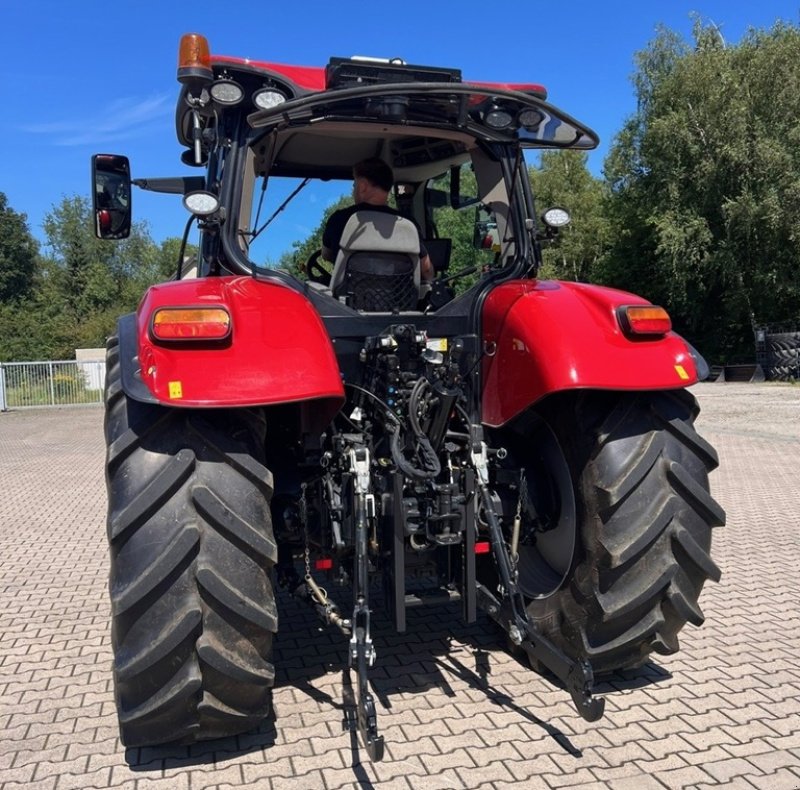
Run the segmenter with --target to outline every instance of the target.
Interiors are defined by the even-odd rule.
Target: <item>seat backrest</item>
[[[353,308],[371,311],[387,311],[415,309],[420,295],[420,242],[417,227],[411,220],[385,212],[364,210],[355,213],[348,219],[341,237],[340,246],[331,279],[331,289],[334,297],[345,297]]]

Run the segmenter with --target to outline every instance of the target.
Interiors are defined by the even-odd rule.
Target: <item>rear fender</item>
[[[250,277],[214,277],[170,282],[154,286],[146,292],[135,315],[124,317],[119,323],[123,389],[131,398],[177,407],[242,407],[297,403],[302,405],[308,425],[325,426],[344,401],[342,379],[330,339],[318,314],[302,295],[278,284],[263,282]],[[159,307],[224,306],[231,316],[231,334],[226,340],[210,342],[185,341],[165,343],[153,340],[150,329],[153,314]]]
[[[698,381],[697,365],[691,347],[674,331],[656,338],[631,339],[623,333],[616,316],[616,308],[622,305],[649,304],[645,299],[632,294],[599,286],[557,281],[516,281],[499,286],[490,293],[484,304],[482,318],[484,345],[482,416],[484,424],[500,427],[535,402],[554,392],[578,389],[636,390],[672,389],[688,386]]]

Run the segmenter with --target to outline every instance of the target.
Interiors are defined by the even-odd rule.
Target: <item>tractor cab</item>
[[[192,34],[182,38],[178,76],[183,85],[176,115],[178,140],[186,147],[183,163],[205,170],[202,178],[134,180],[142,188],[169,191],[187,190],[185,205],[199,220],[204,232],[198,274],[256,274],[308,292],[317,305],[327,298],[355,311],[436,311],[469,290],[487,273],[503,279],[534,271],[538,265],[537,234],[544,232],[535,213],[522,149],[533,147],[593,148],[598,142],[594,132],[546,102],[546,90],[537,84],[489,84],[465,82],[459,70],[432,68],[367,58],[332,58],[325,69],[312,69],[210,55],[205,38]],[[412,272],[417,298],[365,298],[365,288],[373,295],[381,291],[381,261],[392,254],[392,239],[372,222],[355,228],[360,250],[358,268],[369,272],[337,272],[331,289],[332,266],[320,265],[314,250],[283,272],[266,263],[278,255],[270,230],[276,218],[309,196],[349,193],[353,164],[371,157],[378,157],[391,167],[395,179],[389,204],[417,226],[435,273],[434,282],[422,287]],[[365,237],[384,237],[370,261]],[[120,164],[105,156],[96,166],[120,169]],[[302,224],[307,230],[314,226],[305,215]],[[493,233],[478,235],[479,224]]]

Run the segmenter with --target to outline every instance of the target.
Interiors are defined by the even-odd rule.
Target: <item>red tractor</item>
[[[370,628],[374,602],[379,598],[398,632],[405,632],[407,608],[457,602],[466,623],[487,612],[521,656],[560,680],[585,720],[601,717],[604,701],[592,695],[594,678],[677,650],[680,628],[704,621],[697,599],[706,580],[720,575],[709,554],[712,530],[725,515],[709,493],[707,474],[717,465],[717,454],[693,429],[698,406],[686,387],[707,376],[707,365],[693,348],[673,331],[665,310],[629,293],[580,283],[537,280],[542,246],[570,216],[559,207],[537,214],[523,154],[525,148],[592,149],[598,140],[590,129],[547,102],[541,85],[468,83],[457,70],[362,58],[333,58],[326,68],[303,68],[211,55],[205,38],[191,34],[181,40],[176,125],[185,164],[199,168],[201,176],[132,180],[126,157],[99,154],[93,158],[96,231],[101,238],[125,238],[131,225],[131,186],[180,194],[202,234],[195,274],[149,288],[135,314],[123,316],[108,347],[106,432],[115,687],[122,741],[129,746],[229,736],[255,727],[269,712],[274,673],[270,647],[279,622],[274,585],[285,585],[349,638],[348,658],[357,676],[358,727],[373,760],[384,752],[367,675],[377,655]],[[312,254],[308,280],[258,259],[264,231],[301,190],[349,180],[356,161],[380,157],[394,172],[394,214],[358,211],[344,235],[332,272]],[[436,274],[431,284],[420,281],[421,241]],[[352,609],[337,605],[326,589],[352,589]]]

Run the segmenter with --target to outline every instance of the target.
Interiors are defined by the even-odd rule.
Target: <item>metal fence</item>
[[[102,403],[105,380],[105,361],[67,361],[48,361],[0,363],[0,410]]]

